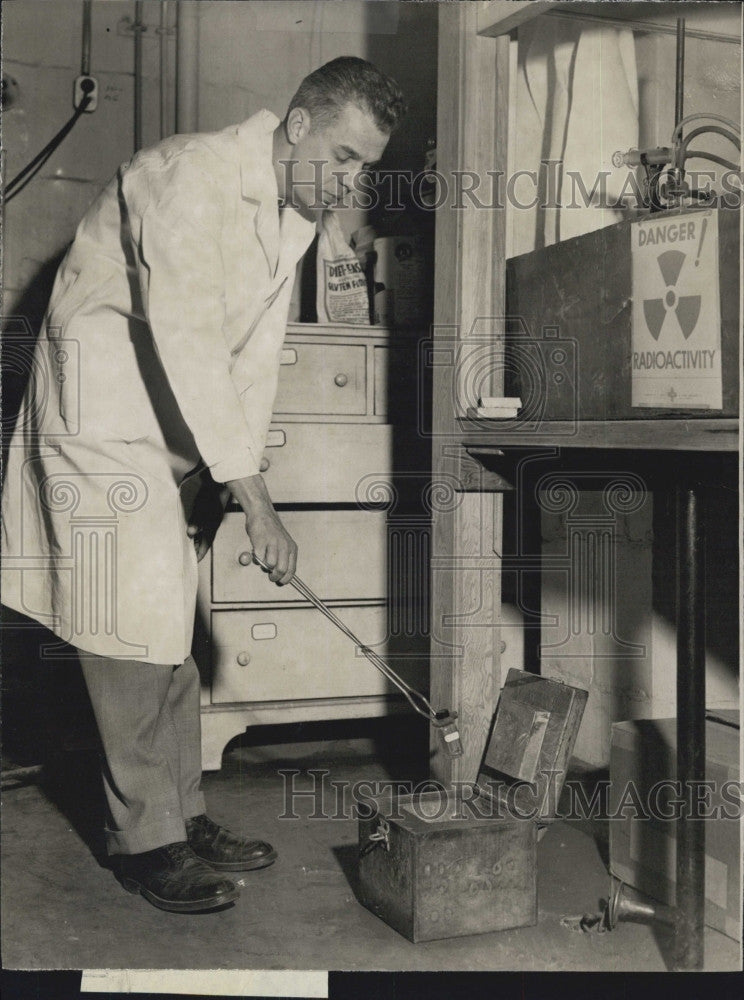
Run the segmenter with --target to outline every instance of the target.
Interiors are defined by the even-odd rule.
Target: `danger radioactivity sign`
[[[633,296],[631,349],[632,407],[722,409],[722,385],[718,251],[718,217],[714,210],[666,217],[660,214],[651,219],[634,223],[631,227],[632,281]]]

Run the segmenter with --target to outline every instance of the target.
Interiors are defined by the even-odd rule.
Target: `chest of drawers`
[[[267,487],[284,525],[298,544],[298,574],[358,636],[411,683],[425,689],[428,684],[428,576],[429,524],[425,509],[408,503],[403,519],[395,513],[400,494],[426,493],[429,443],[417,435],[415,424],[421,392],[417,382],[417,343],[415,337],[402,339],[381,328],[290,324],[285,341],[278,387],[262,468]],[[408,707],[399,693],[348,640],[291,586],[277,587],[250,560],[242,510],[229,506],[210,553],[201,563],[194,651],[202,677],[202,753],[204,770],[219,769],[226,744],[252,725],[378,716]]]

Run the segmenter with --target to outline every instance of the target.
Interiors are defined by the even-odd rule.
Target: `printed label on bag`
[[[368,323],[367,286],[366,280],[360,261],[342,260],[324,261],[325,269],[324,289],[325,293],[325,311],[330,322],[343,322],[355,324]]]

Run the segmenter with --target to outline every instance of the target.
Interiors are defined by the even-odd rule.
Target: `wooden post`
[[[705,587],[705,545],[703,489],[680,478],[676,495],[677,544],[677,778],[683,799],[692,803],[696,801],[697,791],[706,778],[706,725],[705,720],[706,688],[705,634],[706,612]],[[705,865],[706,824],[690,809],[692,816],[681,814],[676,823],[676,891],[675,970],[701,970],[704,963]]]
[[[458,420],[475,401],[473,394],[503,394],[503,370],[498,360],[503,342],[505,210],[491,205],[503,202],[507,147],[509,39],[477,36],[478,4],[445,3],[439,9],[437,169],[446,181],[449,196],[437,213],[436,237],[432,467],[435,490],[455,483],[459,472],[460,426]],[[444,782],[475,779],[486,742],[500,684],[500,554],[502,514],[501,496],[495,493],[463,492],[433,510],[431,703],[457,711],[465,755],[458,759],[447,758],[436,733],[432,734],[432,777]],[[475,198],[461,192],[475,185]],[[458,171],[468,171],[458,189]],[[502,174],[500,184],[493,186],[499,170]]]

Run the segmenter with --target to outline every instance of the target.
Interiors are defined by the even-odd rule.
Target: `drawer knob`
[[[251,552],[245,551],[239,554],[238,561],[240,565],[244,566],[248,566],[252,564],[253,560],[253,556]]]
[[[342,388],[346,386],[348,382],[348,376],[344,373],[340,373],[335,376],[334,381],[337,386]]]
[[[251,657],[248,652],[242,651],[237,656],[237,663],[243,667],[247,666],[250,662]]]
[[[259,469],[260,467],[260,472],[264,472],[268,470],[270,466],[270,460],[265,457],[261,459]]]

